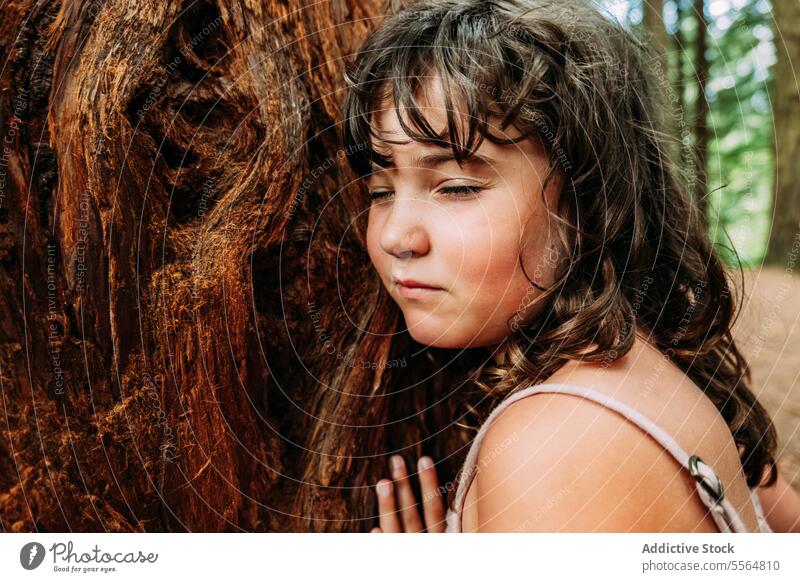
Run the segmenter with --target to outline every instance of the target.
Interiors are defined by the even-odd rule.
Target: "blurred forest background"
[[[711,234],[729,263],[733,263],[732,247],[746,267],[758,267],[766,257],[775,196],[774,179],[775,159],[773,90],[775,82],[776,50],[772,6],[767,0],[667,0],[646,2],[610,0],[604,3],[614,16],[645,38],[661,56],[662,62],[653,64],[657,78],[668,77],[670,86],[661,85],[673,110],[664,113],[672,131],[682,143],[676,145],[683,169],[699,204],[706,211]],[[779,20],[787,30],[779,29],[779,37],[797,36],[798,21]],[[770,261],[783,262],[786,249],[777,249]],[[796,1],[789,0],[785,3],[798,11]],[[794,85],[796,79],[789,77],[780,80]],[[798,229],[795,215],[793,231]]]
[[[699,208],[706,214],[710,235],[719,252],[732,269],[732,279],[743,286],[741,315],[735,328],[737,340],[752,366],[754,391],[772,415],[778,430],[780,471],[800,491],[800,354],[795,346],[800,345],[800,279],[795,272],[800,244],[800,97],[796,68],[800,60],[800,0],[607,0],[602,3],[610,13],[654,48],[653,70],[670,108],[664,112],[668,130],[676,136],[674,152]],[[743,281],[737,273],[738,261],[744,269]]]

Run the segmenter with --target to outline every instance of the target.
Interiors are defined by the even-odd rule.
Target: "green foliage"
[[[709,233],[723,258],[732,264],[736,260],[731,245],[745,266],[759,265],[765,253],[772,205],[773,159],[773,134],[771,97],[772,69],[775,59],[771,23],[771,4],[766,0],[705,0],[705,11],[708,29],[706,58],[710,61],[706,95],[709,106],[707,122],[710,132],[707,161]],[[697,22],[693,0],[664,0],[664,25],[672,40],[668,62],[670,76],[676,88],[683,84],[683,106],[673,114],[688,126],[684,163],[692,174],[695,160],[691,152],[694,141],[691,129],[699,96],[696,83],[695,49]],[[627,27],[641,32],[642,0],[606,0],[601,4]]]
[[[770,91],[775,52],[772,43],[770,6],[766,1],[717,2],[718,13],[711,12],[709,20],[709,47],[710,73],[706,95],[710,108],[708,123],[712,131],[709,147],[708,168],[710,198],[709,211],[710,234],[713,240],[725,246],[733,245],[745,266],[759,265],[765,253],[772,205],[773,149],[773,132]],[[721,247],[721,254],[730,261],[732,252]],[[730,7],[726,12],[720,9],[726,4]]]

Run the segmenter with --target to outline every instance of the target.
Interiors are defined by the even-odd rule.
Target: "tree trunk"
[[[680,0],[674,0],[677,17],[677,25],[673,40],[673,46],[675,53],[675,90],[677,101],[676,113],[675,136],[679,141],[679,150],[676,155],[681,171],[685,169],[689,158],[688,151],[691,133],[690,129],[685,96],[685,82],[684,69],[686,45],[686,40],[683,28],[683,24],[686,13]]]
[[[663,18],[663,0],[649,0],[643,3],[643,25],[654,52],[659,59],[660,73],[667,79],[667,34]]]
[[[647,40],[652,49],[653,61],[650,65],[652,69],[652,75],[658,87],[668,98],[663,100],[665,107],[661,114],[661,123],[665,131],[677,141],[680,131],[678,124],[678,93],[674,92],[671,85],[668,53],[667,48],[669,38],[663,18],[664,0],[657,1],[647,1],[642,4],[643,12],[643,18],[642,22]]]
[[[800,4],[795,0],[775,0],[773,4],[775,29],[776,61],[774,69],[774,123],[775,155],[774,202],[770,234],[765,263],[793,268],[797,262],[800,227],[800,133],[800,89],[798,85],[796,71],[800,58],[800,36],[794,24],[800,21]]]
[[[707,216],[707,157],[709,137],[708,125],[708,115],[709,109],[706,97],[706,88],[709,72],[709,63],[706,57],[707,41],[707,22],[704,11],[704,0],[694,0],[694,10],[696,21],[696,29],[694,65],[696,74],[696,89],[697,97],[695,109],[695,125],[694,130],[696,158],[696,166],[693,192],[696,203],[703,217]]]
[[[380,333],[398,322],[377,285],[363,287],[369,273],[362,222],[353,220],[364,204],[340,149],[338,126],[343,89],[343,57],[354,51],[381,10],[378,0],[266,0],[262,2],[115,0],[44,2],[13,0],[4,4],[0,32],[0,130],[4,140],[0,170],[0,374],[4,412],[0,444],[0,519],[4,531],[368,531],[375,523],[374,483],[386,474],[385,454],[390,443],[417,454],[439,421],[395,414],[419,409],[409,398],[385,394],[389,379],[406,370],[385,365],[399,343]],[[457,455],[442,466],[446,481],[460,461]]]

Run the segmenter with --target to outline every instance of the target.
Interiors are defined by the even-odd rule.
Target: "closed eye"
[[[475,195],[484,189],[483,187],[470,185],[460,185],[458,186],[454,186],[442,188],[439,192],[455,198],[466,198]],[[379,201],[387,198],[395,192],[391,190],[383,190],[370,192],[369,197],[369,201]]]
[[[441,192],[458,197],[465,197],[473,195],[479,193],[483,188],[479,186],[465,185],[460,185],[458,186],[446,187],[441,189]]]
[[[372,201],[376,201],[383,200],[394,192],[390,190],[385,191],[375,191],[369,193],[369,199],[372,203]]]

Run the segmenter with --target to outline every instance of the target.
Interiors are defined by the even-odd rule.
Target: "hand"
[[[393,480],[381,479],[376,486],[380,518],[380,527],[372,528],[371,533],[420,533],[426,530],[430,533],[444,533],[446,525],[446,513],[433,461],[430,457],[422,456],[418,462],[418,466],[421,489],[424,520],[420,517],[403,458],[394,454],[390,460]]]

